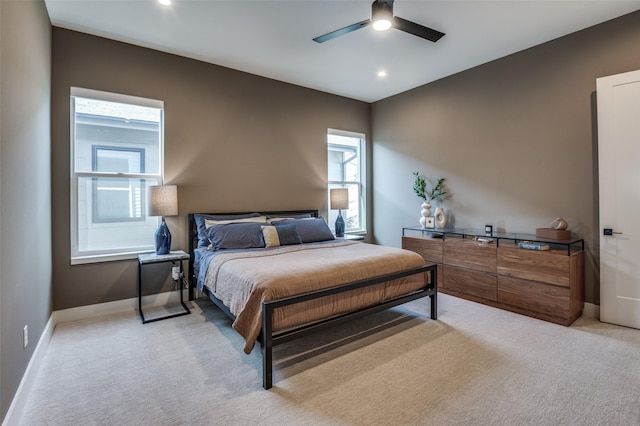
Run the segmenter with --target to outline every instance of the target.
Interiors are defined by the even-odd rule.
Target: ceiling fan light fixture
[[[391,22],[387,20],[381,20],[383,19],[379,20],[378,20],[373,23],[373,28],[378,31],[383,31],[388,30],[391,26]]]
[[[372,10],[371,19],[367,19],[330,32],[312,39],[317,43],[321,43],[366,27],[372,26],[377,30],[382,31],[392,27],[400,31],[434,42],[437,41],[446,34],[439,31],[393,15],[393,6],[394,0],[375,0],[372,4]]]
[[[384,31],[390,28],[392,23],[393,17],[393,8],[392,3],[390,4],[384,1],[377,0],[372,3],[372,25],[374,29],[380,31]]]

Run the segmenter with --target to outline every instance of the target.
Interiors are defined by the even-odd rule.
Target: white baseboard
[[[138,297],[122,300],[72,308],[56,311],[52,314],[55,318],[55,324],[87,319],[94,317],[130,311],[137,311],[138,305]],[[175,303],[179,302],[179,294],[177,291],[167,292],[142,297],[143,309],[149,307],[163,306],[170,303]],[[183,299],[187,301],[187,290],[183,290]]]
[[[49,319],[40,338],[24,374],[7,413],[2,423],[3,426],[7,425],[11,426],[19,424],[30,390],[35,380],[42,360],[45,354],[55,327],[55,323],[52,315]]]
[[[585,303],[584,305],[583,312],[583,316],[590,318],[600,319],[600,305],[596,305],[591,303]]]
[[[19,424],[31,387],[34,382],[56,325],[62,323],[87,319],[98,316],[124,312],[136,312],[138,307],[138,297],[134,298],[55,311],[51,315],[40,338],[7,413],[1,426],[13,426]],[[177,291],[172,291],[142,297],[143,308],[162,306],[171,303],[178,303],[180,295]],[[185,288],[183,295],[184,301],[188,300],[187,291]]]

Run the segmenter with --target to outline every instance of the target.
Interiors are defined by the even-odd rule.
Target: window
[[[93,223],[138,220],[144,220],[144,199],[142,195],[144,183],[143,179],[133,182],[111,177],[95,177],[93,181],[93,204],[92,208],[93,218]],[[125,148],[94,145],[93,150],[93,164],[92,171],[96,172],[131,173],[144,173],[144,156],[145,150],[141,148]]]
[[[366,206],[365,194],[363,182],[363,176],[365,176],[365,134],[328,129],[328,190],[335,188],[349,188],[349,209],[342,212],[345,223],[345,232],[349,233],[366,232],[365,216]],[[331,210],[328,201],[329,211],[328,225],[333,229],[339,211]]]
[[[154,249],[154,233],[158,226],[160,218],[148,216],[146,209],[147,187],[162,184],[163,158],[163,103],[159,101],[85,89],[71,88],[71,219],[72,263],[83,263],[136,257],[137,253]]]

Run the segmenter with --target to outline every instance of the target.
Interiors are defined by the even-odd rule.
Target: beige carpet
[[[580,318],[572,327],[563,327],[440,294],[439,321],[430,320],[427,298],[274,348],[274,388],[267,392],[261,388],[261,360],[257,348],[249,357],[242,352],[242,339],[230,328],[229,321],[207,299],[196,302],[192,315],[142,325],[134,312],[57,325],[22,418],[22,425],[233,425],[238,424],[325,425],[640,425],[640,331]]]

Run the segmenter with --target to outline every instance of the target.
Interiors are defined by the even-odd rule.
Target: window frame
[[[366,178],[367,174],[366,167],[366,136],[364,133],[341,130],[329,128],[327,131],[327,156],[329,156],[330,145],[339,146],[342,144],[329,142],[330,136],[338,136],[359,139],[359,181],[337,180],[330,180],[330,176],[327,177],[327,200],[328,212],[331,213],[330,204],[330,189],[340,187],[345,187],[348,185],[357,185],[359,193],[358,207],[359,211],[359,220],[360,226],[356,229],[345,228],[345,234],[366,235],[367,231],[367,215]],[[333,226],[330,222],[329,225],[335,233]],[[329,160],[327,157],[327,168],[329,165]]]
[[[159,186],[164,183],[164,101],[157,100],[122,94],[75,87],[71,87],[69,100],[70,116],[70,234],[71,240],[70,261],[71,265],[103,262],[119,260],[134,259],[141,253],[146,253],[153,250],[153,235],[149,234],[149,245],[140,248],[124,247],[115,249],[83,251],[79,251],[79,189],[80,179],[87,178],[111,178],[115,177],[127,179],[155,180]],[[76,129],[75,122],[76,116],[74,99],[76,97],[153,108],[160,110],[160,133],[158,145],[159,153],[159,168],[158,173],[147,173],[143,167],[140,173],[89,172],[76,172]],[[161,218],[157,217],[157,224],[159,225]],[[107,223],[110,221],[101,221],[97,223]],[[123,152],[129,148],[122,147]],[[147,213],[143,211],[143,219]],[[142,201],[145,206],[146,201]]]

